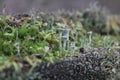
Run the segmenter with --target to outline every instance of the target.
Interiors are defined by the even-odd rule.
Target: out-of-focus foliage
[[[83,16],[83,22],[82,20],[83,25],[85,28],[86,29],[89,31],[89,30],[102,34],[106,34],[119,35],[120,33],[120,16],[116,15],[107,15],[104,10],[92,10],[90,9],[84,12],[82,18]]]

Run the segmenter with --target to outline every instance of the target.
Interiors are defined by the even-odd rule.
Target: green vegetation
[[[53,79],[56,80],[55,76],[57,76],[57,78],[62,79],[61,76],[55,75],[58,74],[55,68],[56,64],[58,70],[60,65],[64,67],[59,69],[63,70],[67,67],[71,70],[70,65],[72,66],[72,62],[71,61],[75,62],[73,64],[77,66],[77,65],[79,62],[84,65],[78,65],[81,68],[85,67],[88,71],[88,68],[91,69],[90,74],[84,73],[84,77],[82,74],[82,71],[80,76],[84,78],[81,80],[87,80],[88,77],[89,79],[90,80],[106,80],[106,78],[110,78],[109,80],[113,78],[116,78],[116,76],[120,69],[120,35],[120,20],[119,16],[108,16],[103,13],[104,12],[96,11],[91,11],[89,10],[82,13],[78,12],[74,13],[69,13],[65,12],[59,13],[39,13],[41,14],[34,16],[37,18],[33,18],[33,17],[26,14],[24,14],[13,16],[8,16],[10,15],[5,16],[1,15],[0,18],[0,73],[1,71],[0,79],[9,80],[39,80],[41,79],[46,80],[46,78],[52,80],[50,75],[51,73],[51,69],[55,69],[55,73],[57,73],[52,75]],[[73,80],[73,78],[76,80],[80,78],[77,73],[75,74],[76,78],[75,79],[72,75],[70,80]],[[98,61],[100,60],[99,64],[97,64],[93,61]],[[74,61],[74,58],[75,58],[79,59],[78,60],[77,64],[75,59]],[[82,58],[85,63],[81,62],[80,58]],[[92,67],[91,67],[86,67],[88,62],[89,66],[92,65]],[[73,70],[76,71],[76,67],[73,66]],[[95,73],[99,77],[93,77],[94,75]],[[99,68],[99,69],[94,72],[95,68]],[[63,73],[59,72],[61,74],[67,74],[63,71]],[[46,70],[50,71],[49,75]],[[68,61],[67,63],[66,59],[70,60],[70,62]],[[92,73],[92,68],[94,73],[93,75]],[[45,68],[40,68],[43,66]],[[45,71],[42,73],[43,69]],[[43,73],[43,77],[41,76]],[[99,73],[97,72],[102,71]],[[62,61],[63,64],[61,64]],[[89,61],[91,60],[92,62]],[[53,68],[50,67],[52,66]],[[37,71],[39,70],[40,72]],[[38,72],[39,74],[36,73]]]

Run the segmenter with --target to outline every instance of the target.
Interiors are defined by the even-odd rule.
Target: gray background
[[[110,13],[119,14],[120,12],[120,0],[0,0],[0,12],[4,11],[3,10],[4,7],[6,13],[22,13],[29,12],[32,8],[36,8],[35,9],[40,11],[47,12],[61,10],[63,9],[72,11],[73,10],[78,10],[82,11],[89,7],[90,4],[94,4],[95,1],[99,1],[99,3],[101,6],[106,8],[112,12]]]

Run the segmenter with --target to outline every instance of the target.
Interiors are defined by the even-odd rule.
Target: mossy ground
[[[8,80],[14,79],[25,80],[40,80],[41,77],[44,80],[48,79],[49,80],[62,80],[60,79],[67,80],[106,80],[106,78],[116,78],[116,76],[120,69],[120,37],[119,39],[120,33],[120,27],[119,16],[115,15],[118,17],[112,16],[107,16],[100,12],[90,11],[89,11],[82,13],[78,12],[74,13],[39,13],[41,14],[35,16],[31,16],[26,14],[22,14],[14,16],[7,15],[5,16],[1,15],[0,20],[0,61],[1,79]],[[62,48],[60,46],[60,29],[65,30],[69,29],[70,30],[68,38],[62,38],[62,43],[63,45],[66,40],[70,45],[67,44],[68,47]],[[68,33],[64,32],[63,35]]]

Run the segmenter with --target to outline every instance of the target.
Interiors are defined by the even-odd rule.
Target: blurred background
[[[104,7],[112,13],[117,14],[119,14],[120,12],[120,0],[4,0],[0,0],[0,12],[2,13],[6,12],[4,13],[12,13],[10,14],[17,13],[26,13],[28,12],[33,8],[39,11],[44,12],[48,12],[53,11],[62,10],[62,9],[71,11],[75,10],[79,10],[81,11],[85,10],[85,9],[90,7],[90,5],[91,3],[93,7],[94,6],[93,4],[97,1],[98,1],[99,5],[102,5],[100,6]]]

